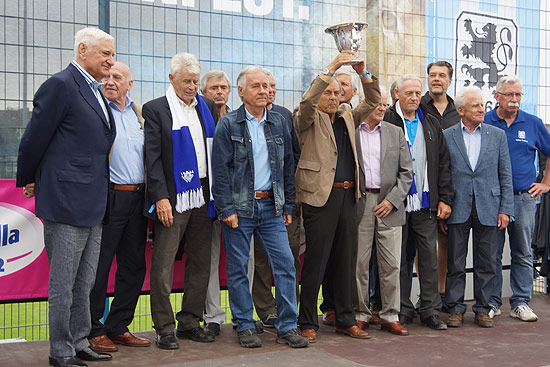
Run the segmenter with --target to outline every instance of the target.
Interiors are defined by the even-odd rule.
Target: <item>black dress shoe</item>
[[[206,332],[212,334],[210,335],[216,336],[220,334],[220,324],[212,322],[211,323],[207,323],[205,329]]]
[[[421,324],[430,327],[431,329],[438,330],[444,330],[448,329],[446,323],[440,320],[439,315],[434,314],[426,318],[421,320]]]
[[[163,349],[169,350],[178,349],[179,347],[177,340],[174,334],[175,333],[162,333],[164,334],[159,334],[156,336],[156,340],[155,340],[158,347],[158,348]]]
[[[399,314],[399,321],[401,325],[413,324],[413,318],[409,316],[403,314]]]
[[[83,362],[77,358],[73,357],[54,357],[50,356],[49,359],[49,365],[57,367],[71,367],[82,366],[86,367],[87,365]]]
[[[194,328],[186,330],[177,330],[175,335],[179,338],[184,339],[190,339],[194,341],[201,342],[213,342],[215,337],[211,334],[205,331],[202,327],[199,326]]]
[[[111,360],[112,356],[110,354],[106,353],[98,353],[94,351],[89,347],[86,348],[80,351],[76,352],[76,356],[80,359],[86,361],[104,361]]]

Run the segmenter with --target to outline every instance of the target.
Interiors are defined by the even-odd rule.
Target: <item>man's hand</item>
[[[364,68],[364,63],[360,56],[354,52],[350,50],[344,50],[338,54],[327,66],[327,68],[331,73],[335,73],[342,65],[348,64],[355,60],[361,60],[361,70],[365,69]],[[354,69],[359,66],[354,65]],[[365,72],[361,72],[362,75]]]
[[[283,218],[284,220],[285,226],[289,226],[292,222],[292,215],[288,214],[283,214]]]
[[[173,223],[173,217],[171,204],[167,198],[164,198],[159,200],[155,203],[157,216],[158,218],[165,227],[170,227]]]
[[[499,213],[498,216],[498,221],[497,226],[498,224],[498,229],[501,230],[505,229],[508,225],[510,220],[509,216],[505,214]]]
[[[34,195],[34,189],[35,183],[30,183],[23,187],[23,193],[26,198],[32,198]]]
[[[448,235],[448,228],[447,224],[445,220],[438,220],[439,229],[443,234]]]
[[[542,194],[547,193],[550,189],[550,185],[548,185],[544,183],[538,183],[534,182],[536,183],[532,183],[528,191],[532,198],[538,199]]]
[[[438,204],[437,215],[437,219],[441,220],[445,220],[450,216],[451,212],[451,207],[445,203],[441,201],[440,200]]]
[[[238,216],[237,214],[233,214],[228,217],[221,220],[227,225],[232,228],[237,228],[238,226]]]
[[[378,205],[373,208],[373,212],[376,217],[380,218],[384,218],[388,216],[394,208],[394,205],[386,199],[383,199]]]
[[[356,72],[359,76],[363,75],[366,71],[365,67],[365,63],[358,53],[355,53],[353,58],[354,62],[351,66]]]

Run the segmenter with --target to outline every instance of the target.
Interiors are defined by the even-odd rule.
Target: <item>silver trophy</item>
[[[325,29],[325,33],[331,34],[334,38],[337,47],[340,53],[343,50],[351,50],[355,52],[359,49],[361,40],[361,31],[369,25],[366,23],[354,22],[336,25]],[[352,61],[351,64],[361,62],[360,59],[356,61]]]

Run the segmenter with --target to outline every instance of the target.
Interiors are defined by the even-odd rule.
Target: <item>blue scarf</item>
[[[202,186],[198,172],[198,166],[195,148],[189,127],[187,121],[183,121],[181,117],[182,113],[180,105],[172,85],[170,85],[166,95],[174,123],[172,131],[173,159],[173,170],[177,196],[175,209],[179,213],[195,208],[198,208],[205,204]],[[202,98],[197,93],[197,108],[203,123],[206,139],[208,173],[210,188],[210,198],[208,206],[208,214],[211,219],[217,218],[211,188],[212,179],[211,160],[212,144],[215,127],[214,121],[210,111]]]

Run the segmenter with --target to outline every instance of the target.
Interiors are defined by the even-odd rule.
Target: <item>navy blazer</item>
[[[471,167],[467,154],[460,123],[443,131],[451,159],[451,169],[454,198],[451,216],[447,219],[447,223],[452,224],[466,223],[471,213],[472,207],[472,200],[475,194],[475,200],[478,217],[483,226],[497,226],[499,213],[513,215],[513,195],[511,166],[506,135],[503,130],[483,123],[481,133],[481,145],[480,152],[476,167]]]
[[[108,155],[115,137],[115,124],[109,124],[100,105],[87,82],[79,71],[71,63],[66,69],[52,76],[41,85],[34,97],[32,115],[20,143],[18,156],[17,187],[35,182],[36,216],[51,221],[77,226],[87,227],[97,225],[105,218],[107,210],[109,179]],[[108,107],[110,121],[115,121]]]

